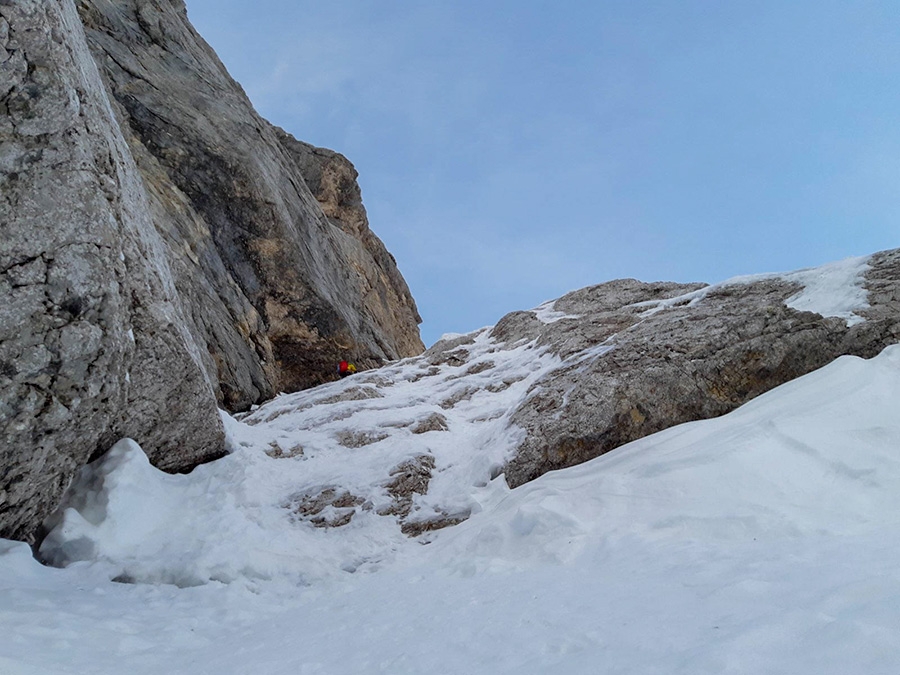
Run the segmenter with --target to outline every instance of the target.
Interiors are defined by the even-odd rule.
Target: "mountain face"
[[[303,144],[259,117],[241,89],[189,23],[181,0],[91,0],[78,3],[88,42],[113,103],[119,123],[144,180],[157,228],[169,244],[177,289],[188,300],[190,328],[207,351],[207,368],[218,385],[218,398],[228,410],[241,410],[280,391],[292,391],[332,380],[335,364],[347,356],[364,366],[420,353],[424,348],[418,335],[419,314],[392,257],[369,228],[352,164],[338,154]]]
[[[368,227],[354,168],[339,154],[302,143],[260,118],[207,45],[196,35],[179,0],[19,0],[0,4],[0,338],[0,536],[31,540],[79,469],[123,437],[135,438],[156,468],[181,472],[225,453],[226,439],[217,405],[236,413],[281,391],[299,390],[334,379],[334,363],[347,356],[366,368],[405,356],[409,359],[269,403],[244,419],[279,465],[271,477],[273,498],[298,521],[334,528],[373,514],[409,537],[461,522],[477,507],[458,486],[487,486],[502,473],[513,487],[681,422],[721,415],[762,393],[846,354],[869,357],[900,339],[900,250],[802,272],[731,280],[714,286],[620,280],[576,291],[534,310],[509,314],[491,329],[443,340],[421,356],[415,304],[389,253]]]
[[[79,474],[40,549],[41,559],[61,567],[78,560],[102,560],[113,565],[111,573],[140,582],[194,585],[214,580],[289,578],[307,584],[390,568],[423,550],[433,566],[447,564],[444,545],[457,546],[456,571],[466,576],[476,569],[504,570],[504,564],[569,559],[588,529],[656,539],[665,530],[681,543],[721,535],[760,550],[755,532],[789,539],[802,529],[820,535],[820,522],[868,529],[897,499],[890,476],[900,476],[900,461],[889,449],[900,428],[895,418],[899,347],[881,348],[900,341],[900,254],[898,250],[793,273],[741,278],[710,286],[621,280],[583,289],[528,312],[513,312],[491,329],[446,338],[424,354],[315,388],[275,398],[239,419],[224,418],[233,453],[184,477],[160,476],[133,442],[125,440]],[[557,472],[551,470],[594,457],[632,439],[638,440],[595,462]],[[848,357],[819,370],[816,365],[846,351],[875,359]],[[810,368],[815,374],[770,391]],[[767,391],[731,415],[722,414]],[[677,427],[679,421],[716,418]],[[803,516],[792,522],[782,508]]]
[[[365,368],[422,351],[415,304],[389,252],[369,229],[353,167],[343,156],[298,142],[257,115],[245,95],[189,23],[180,0],[63,0],[58,2],[21,0],[0,5],[0,424],[0,536],[30,540],[80,466],[124,436],[137,438],[156,467],[180,472],[224,453],[224,437],[216,405],[240,411],[281,391],[293,391],[333,379],[335,363],[349,357]]]

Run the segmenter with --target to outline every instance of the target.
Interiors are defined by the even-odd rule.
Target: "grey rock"
[[[316,490],[295,495],[283,506],[288,509],[294,522],[308,522],[315,527],[326,528],[341,527],[350,523],[358,508],[364,505],[364,500],[348,491],[342,490],[333,486],[329,486]]]
[[[151,221],[142,182],[114,116],[73,3],[24,0],[0,5],[1,36],[6,52],[0,89],[0,157],[3,163],[0,178],[0,392],[0,536],[32,541],[39,522],[52,510],[77,469],[123,436],[138,438],[153,461],[163,469],[185,469],[222,454],[223,434],[213,390],[193,339],[186,329],[164,246]]]
[[[401,528],[401,532],[411,538],[418,537],[428,532],[431,532],[457,525],[465,521],[470,517],[471,513],[467,512],[453,514],[447,513],[441,513],[423,520],[413,519],[409,519],[402,521]]]
[[[445,410],[449,410],[464,401],[468,401],[481,389],[476,386],[464,386],[455,390],[450,396],[439,402],[439,406]]]
[[[339,403],[350,401],[355,401],[382,398],[383,396],[376,388],[368,386],[352,386],[345,389],[337,394],[314,401],[316,405],[323,405]]]
[[[356,449],[379,442],[388,437],[388,433],[377,431],[364,431],[353,429],[349,429],[338,433],[336,439],[343,446],[347,448]]]
[[[868,320],[848,327],[844,320],[789,308],[784,302],[798,290],[797,285],[775,277],[750,283],[715,286],[694,303],[690,294],[704,285],[650,284],[625,279],[576,291],[557,300],[552,309],[567,317],[544,323],[532,312],[517,312],[504,317],[493,330],[493,336],[510,345],[533,340],[563,359],[561,367],[536,383],[529,398],[513,413],[512,422],[527,432],[514,457],[505,468],[506,479],[513,488],[550,471],[584,462],[626,443],[680,423],[722,415],[770,389],[823,366],[843,354],[872,357],[888,345],[900,341],[900,249],[874,255],[865,281],[870,308],[860,313]],[[652,302],[684,295],[688,297],[653,310]]]
[[[381,515],[397,515],[401,520],[409,516],[412,509],[415,495],[423,495],[427,493],[435,466],[435,459],[430,455],[419,455],[394,467],[390,472],[391,479],[384,487],[392,499],[391,505],[377,513]]]
[[[417,325],[420,319],[411,296],[390,255],[368,227],[353,167],[341,155],[303,144],[261,118],[213,52],[189,24],[182,2],[84,0],[78,4],[89,42],[150,195],[154,223],[168,245],[176,286],[185,306],[190,329],[204,349],[206,366],[223,407],[240,411],[280,391],[293,391],[336,379],[335,364],[347,357],[363,369],[423,351]]]
[[[303,457],[304,451],[301,444],[292,444],[286,449],[276,441],[272,441],[268,444],[270,449],[266,451],[267,456],[274,459],[291,459],[297,457]]]

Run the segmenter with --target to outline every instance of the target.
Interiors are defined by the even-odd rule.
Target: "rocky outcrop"
[[[531,394],[512,417],[512,423],[525,430],[525,437],[505,471],[508,483],[514,487],[551,470],[579,464],[633,440],[680,423],[722,415],[770,389],[823,366],[843,354],[872,357],[888,345],[900,341],[900,249],[872,256],[864,281],[869,307],[856,312],[866,321],[848,321],[794,308],[789,300],[803,288],[792,275],[774,276],[704,287],[700,285],[648,284],[630,280],[620,280],[570,293],[553,303],[553,322],[542,321],[536,312],[516,312],[500,320],[492,334],[507,345],[531,340],[563,358],[563,365],[535,384]]]
[[[243,92],[191,26],[181,0],[18,1],[0,4],[0,424],[0,536],[29,539],[79,467],[123,436],[134,436],[156,465],[170,471],[186,470],[224,451],[217,405],[239,411],[278,392],[308,387],[335,378],[334,365],[347,356],[363,367],[421,352],[416,307],[392,257],[369,229],[352,166],[339,155],[299,143],[258,116]]]
[[[410,330],[410,326],[419,324],[421,320],[407,286],[398,269],[394,258],[370,229],[357,179],[358,173],[348,159],[339,153],[302,142],[276,127],[277,137],[299,168],[306,183],[330,222],[354,240],[351,262],[354,268],[363,270],[363,298],[365,309],[384,330],[395,353],[405,356],[418,355],[424,348],[417,330]],[[360,359],[361,365],[366,366],[366,362]]]
[[[0,6],[2,33],[0,103],[5,113],[0,119],[0,368],[0,536],[30,540],[40,520],[52,510],[77,468],[124,436],[140,438],[150,457],[160,468],[179,469],[221,455],[223,435],[213,392],[194,341],[186,329],[163,243],[151,222],[143,184],[116,123],[72,3],[23,0]]]

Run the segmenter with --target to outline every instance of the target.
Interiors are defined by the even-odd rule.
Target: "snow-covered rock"
[[[900,341],[900,249],[796,272],[737,278],[710,286],[681,286],[621,280],[572,292],[553,303],[554,322],[546,322],[547,305],[535,312],[517,312],[502,319],[491,333],[506,346],[529,341],[559,356],[564,362],[533,385],[527,398],[510,420],[526,432],[505,470],[509,484],[518,486],[548,471],[580,463],[633,440],[686,421],[716,417],[783,383],[821,367],[841,355],[873,356],[886,346]]]
[[[125,436],[137,439],[156,467],[180,472],[223,453],[223,435],[216,404],[241,411],[279,391],[291,391],[336,378],[335,365],[348,356],[365,368],[422,351],[416,306],[392,257],[368,226],[353,166],[342,155],[303,144],[263,120],[210,48],[192,29],[182,0],[58,1],[19,0],[0,4],[0,428],[0,535],[31,540],[78,468]]]

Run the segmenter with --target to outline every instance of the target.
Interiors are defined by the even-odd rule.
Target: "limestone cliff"
[[[368,227],[352,165],[339,155],[302,144],[258,116],[244,93],[191,26],[181,0],[20,0],[0,4],[0,447],[0,536],[30,539],[79,466],[124,435],[136,438],[157,466],[178,472],[223,453],[223,437],[216,404],[238,411],[282,391],[304,388],[334,378],[334,363],[347,356],[364,366],[421,352],[416,306],[391,256]]]
[[[179,294],[188,299],[192,331],[208,353],[207,366],[224,406],[235,411],[278,392],[305,388],[333,378],[334,363],[348,356],[365,366],[418,353],[423,349],[417,326],[420,321],[413,299],[393,260],[368,227],[352,166],[337,154],[305,146],[261,118],[213,52],[189,24],[182,0],[83,0],[78,4],[88,41],[115,104],[119,120],[147,186],[156,226],[168,241]],[[315,197],[307,185],[308,176],[314,184]]]

